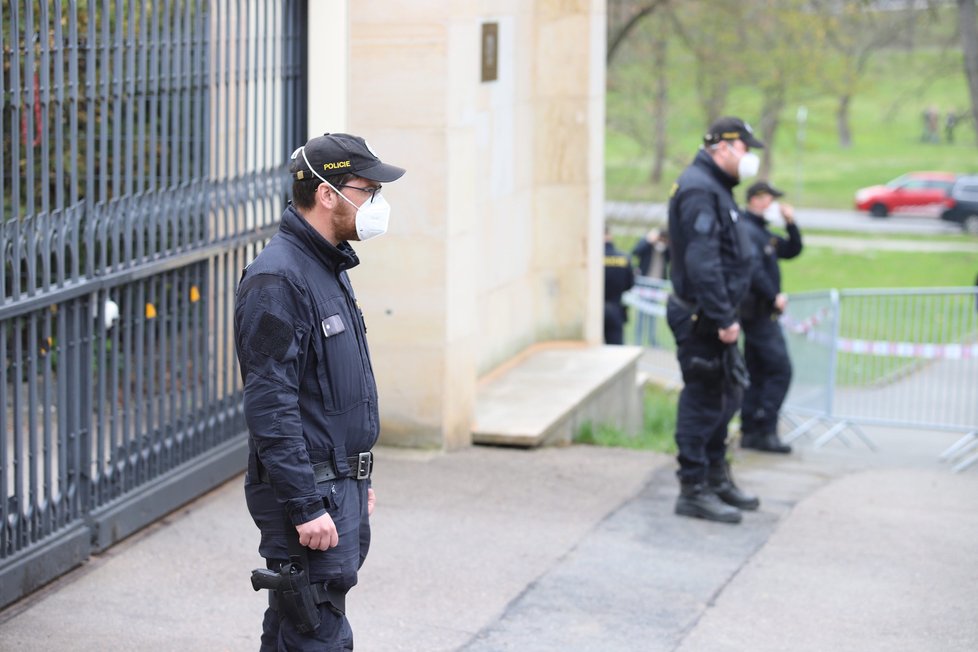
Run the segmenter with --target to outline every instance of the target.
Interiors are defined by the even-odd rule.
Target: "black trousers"
[[[751,381],[750,386],[745,390],[741,412],[742,431],[747,434],[763,435],[777,432],[778,414],[788,391],[792,375],[792,368],[781,326],[777,321],[768,317],[760,317],[756,319],[746,320],[741,324],[745,335],[745,360]]]
[[[325,551],[307,551],[311,581],[328,581],[335,589],[347,591],[357,583],[357,576],[369,550],[371,534],[367,508],[367,480],[360,481],[350,478],[338,478],[317,486],[338,532],[338,545]],[[315,631],[305,634],[299,633],[288,619],[282,617],[280,612],[270,607],[266,609],[262,626],[261,652],[294,652],[298,651],[335,652],[353,650],[353,634],[347,617],[330,609],[326,603],[319,605],[321,624]],[[250,513],[261,531],[260,551],[270,569],[277,570],[289,556],[284,530],[283,508],[274,497],[270,485],[250,480],[246,481],[245,491]]]
[[[715,328],[695,328],[696,324],[688,311],[670,302],[667,308],[667,319],[677,342],[677,356],[683,377],[684,385],[679,397],[675,438],[677,443],[679,468],[678,477],[682,483],[705,481],[709,467],[722,465],[726,452],[727,429],[730,420],[739,408],[742,396],[740,388],[726,380],[722,363],[724,344],[719,340]]]
[[[620,345],[624,343],[623,329],[626,318],[625,308],[621,303],[605,301],[604,306],[604,339],[606,344],[615,344]]]

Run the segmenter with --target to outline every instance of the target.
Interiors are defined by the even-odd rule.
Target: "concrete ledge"
[[[627,432],[638,432],[642,423],[642,403],[637,375],[642,348],[629,346],[591,346],[578,342],[555,342],[535,345],[479,381],[472,438],[474,443],[527,447],[570,443],[577,430],[585,423],[613,425]]]

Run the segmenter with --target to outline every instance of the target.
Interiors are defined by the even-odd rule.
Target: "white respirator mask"
[[[752,152],[746,152],[740,159],[738,163],[738,178],[742,180],[754,177],[757,175],[760,165],[760,158]]]
[[[763,216],[766,221],[777,224],[783,223],[780,204],[776,201],[773,201],[763,212]]]

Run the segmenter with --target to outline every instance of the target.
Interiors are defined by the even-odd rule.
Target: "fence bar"
[[[0,607],[203,491],[242,468],[246,441],[232,337],[233,294],[240,271],[275,231],[287,184],[283,168],[292,147],[304,139],[304,2],[268,0],[98,0],[69,2],[9,2],[0,6],[0,132],[0,269],[0,357],[5,361],[0,386],[6,416],[0,426]],[[45,572],[28,571],[39,559]]]

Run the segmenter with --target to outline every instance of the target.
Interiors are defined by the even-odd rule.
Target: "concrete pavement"
[[[952,473],[935,459],[954,435],[871,430],[880,453],[835,442],[817,451],[803,441],[795,454],[786,457],[735,451],[738,482],[762,496],[762,507],[737,527],[676,517],[671,512],[676,493],[672,458],[654,453],[576,446],[527,450],[475,447],[448,454],[379,449],[375,485],[378,495],[373,548],[348,605],[359,651],[433,650],[637,650],[972,650],[978,648],[978,622],[971,610],[978,595],[978,508],[978,472]],[[257,566],[257,532],[246,514],[240,477],[174,513],[0,614],[0,650],[254,650],[264,601],[248,584],[249,569]]]

